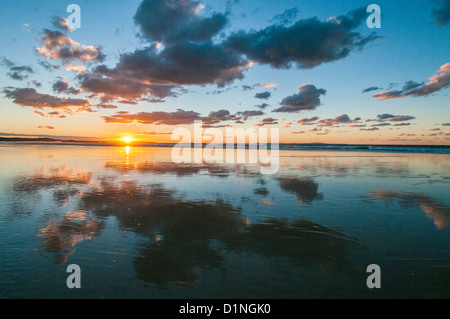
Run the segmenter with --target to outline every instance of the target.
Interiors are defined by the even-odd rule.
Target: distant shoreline
[[[295,150],[348,151],[380,151],[397,152],[420,153],[439,153],[450,154],[450,145],[411,145],[379,144],[337,144],[315,143],[279,143],[279,150]],[[62,145],[93,146],[128,146],[117,142],[96,141],[70,140],[47,138],[22,138],[14,137],[12,138],[0,137],[0,144],[33,145]],[[129,144],[130,147],[172,147],[178,143],[144,143],[135,142]],[[246,144],[244,148],[248,149],[250,145]],[[272,146],[268,144],[267,146],[269,150]],[[205,143],[204,142],[203,147],[209,144]],[[226,149],[226,143],[222,146]],[[185,146],[190,147],[187,143]]]

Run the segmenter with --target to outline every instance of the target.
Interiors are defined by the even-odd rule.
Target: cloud
[[[40,125],[36,128],[43,129],[48,129],[52,130],[56,128],[55,127],[50,125],[45,125],[47,126],[43,125]]]
[[[417,118],[413,117],[415,116],[405,115],[396,115],[386,113],[382,114],[378,114],[376,119],[367,119],[366,122],[374,122],[372,121],[384,123],[387,122],[402,122],[409,121]],[[388,124],[389,123],[382,125],[381,124],[375,125],[371,125],[374,126],[387,126]],[[402,126],[409,125],[409,123],[408,124],[396,125],[393,126]]]
[[[32,80],[31,83],[33,85],[37,88],[41,88],[42,87],[42,83],[38,81],[34,80]],[[29,84],[30,86],[30,83]]]
[[[260,123],[254,124],[254,126],[263,127],[261,126],[268,125],[273,125],[278,124],[278,120],[270,117],[266,117],[268,118],[264,118]]]
[[[72,26],[70,26],[67,19],[66,18],[62,18],[57,16],[53,16],[51,19],[51,22],[54,28],[61,30],[59,31],[69,32],[73,32],[76,28]]]
[[[119,107],[116,105],[104,103],[99,103],[95,105],[97,107],[107,109],[114,109]]]
[[[396,115],[388,114],[384,113],[386,114],[381,114],[377,115],[377,119],[380,121],[384,121],[386,120],[394,122],[398,122],[407,121],[415,119],[415,117],[407,115]]]
[[[9,69],[9,72],[6,74],[12,79],[20,81],[28,78],[31,73],[34,73],[34,70],[29,66],[22,65],[18,65],[10,60],[9,58],[5,57],[3,57],[0,63],[0,64]]]
[[[393,115],[385,113],[386,114],[381,114],[377,115],[377,117],[379,120],[383,120],[393,118],[396,116],[394,115]]]
[[[429,79],[427,83],[419,83],[412,81],[407,81],[401,90],[393,90],[385,92],[377,93],[372,96],[375,98],[381,100],[404,98],[409,96],[414,97],[426,96],[439,91],[449,86],[450,84],[450,63],[446,63],[440,67],[439,73],[433,76]]]
[[[213,111],[209,113],[208,117],[203,117],[202,120],[205,124],[216,124],[222,121],[236,120],[236,115],[231,115],[229,111],[227,110],[222,109],[217,111]]]
[[[319,186],[313,179],[307,178],[295,178],[283,177],[279,178],[279,182],[281,189],[289,193],[296,195],[297,200],[301,203],[309,204],[315,200],[319,200],[323,199],[323,195],[318,192]]]
[[[394,117],[389,119],[389,121],[395,122],[399,122],[412,120],[416,118],[415,117],[407,115],[398,115]]]
[[[326,90],[322,89],[317,89],[314,85],[310,84],[305,84],[298,87],[299,93],[291,95],[285,98],[281,102],[281,107],[272,111],[275,112],[288,112],[288,113],[313,110],[322,104],[321,103],[320,96],[326,94]]]
[[[266,109],[269,105],[270,107],[270,105],[266,103],[261,103],[263,104],[255,105],[255,107],[262,109]]]
[[[255,89],[255,88],[260,86],[260,84],[254,84],[252,85],[242,85],[242,90],[245,91],[249,91]]]
[[[274,17],[271,21],[284,25],[292,23],[297,16],[299,12],[298,8],[294,7],[295,8],[288,9],[286,10],[281,14],[274,16]]]
[[[40,60],[39,62],[38,60],[38,64],[42,66],[46,71],[50,71],[51,72],[55,70],[60,68],[60,66],[56,65],[54,65],[48,62],[49,61],[44,61]]]
[[[207,17],[198,14],[203,9],[203,5],[199,2],[190,0],[144,0],[139,6],[134,17],[136,25],[140,28],[142,37],[153,42],[163,42],[166,44],[171,44],[182,40],[200,42],[207,41],[220,32],[227,23],[228,19],[224,14],[218,13],[212,13],[212,15]]]
[[[255,98],[262,99],[266,100],[270,98],[271,94],[272,93],[268,91],[264,91],[266,92],[263,92],[255,94]]]
[[[124,123],[126,124],[135,122],[142,124],[167,125],[175,125],[192,124],[196,120],[201,120],[200,114],[196,112],[192,111],[186,111],[179,109],[175,112],[166,112],[162,111],[150,112],[142,112],[135,114],[130,114],[118,113],[114,115],[110,116],[103,116],[102,118],[105,123]]]
[[[377,90],[381,90],[382,88],[374,86],[372,87],[370,87],[363,90],[362,93],[365,93]]]
[[[104,58],[103,52],[102,54],[100,47],[96,46],[85,46],[73,40],[59,31],[52,31],[44,28],[43,44],[43,48],[36,48],[36,51],[47,58],[55,60],[60,60],[67,64],[73,61],[94,62],[102,62]]]
[[[375,124],[371,125],[371,127],[377,127],[390,126],[393,124],[389,123],[385,123],[387,122],[383,123]]]
[[[317,123],[315,123],[318,119],[319,121],[319,117],[315,116],[316,117],[307,118],[303,118],[297,121],[298,124],[303,125],[313,125]]]
[[[280,84],[272,82],[271,82],[267,83],[263,83],[262,82],[261,87],[269,88],[276,87]]]
[[[450,2],[447,0],[434,0],[435,6],[432,11],[432,14],[435,22],[438,26],[443,27],[444,27],[450,23]]]
[[[144,95],[153,95],[160,98],[174,96],[172,89],[186,85],[197,85],[204,86],[208,84],[214,84],[221,87],[243,77],[243,72],[249,67],[249,63],[233,52],[229,52],[219,45],[209,42],[199,43],[184,41],[165,47],[163,51],[158,51],[154,45],[134,52],[121,55],[119,63],[112,69],[102,66],[97,67],[91,74],[83,73],[79,83],[85,90],[115,98],[124,98],[138,100]]]
[[[409,126],[412,124],[410,123],[401,123],[397,124],[392,125],[396,127],[403,126]]]
[[[244,55],[249,59],[262,64],[268,64],[276,69],[289,68],[294,65],[300,68],[311,68],[326,62],[335,61],[346,57],[353,51],[361,49],[368,43],[378,38],[372,34],[366,37],[355,30],[367,17],[366,8],[359,8],[343,16],[334,17],[322,22],[316,18],[302,19],[289,26],[275,24],[258,31],[238,31],[234,33],[226,40],[227,46]]]
[[[440,202],[433,198],[420,194],[414,193],[400,192],[382,189],[373,191],[370,194],[371,197],[384,201],[394,200],[398,202],[400,206],[406,209],[414,207],[420,208],[427,216],[433,220],[434,224],[438,229],[442,229],[446,227],[450,224],[450,208],[444,203]]]
[[[290,66],[292,63],[302,67],[311,67],[345,57],[352,51],[361,48],[376,37],[372,36],[363,37],[356,29],[366,17],[365,9],[359,9],[337,18],[322,22],[315,18],[298,21],[291,26],[276,24],[259,31],[239,31],[228,36],[223,31],[228,22],[228,13],[202,12],[203,6],[199,1],[185,0],[143,0],[139,6],[133,18],[145,42],[143,47],[121,55],[115,67],[102,66],[92,71],[89,75],[80,79],[80,86],[89,92],[92,82],[102,82],[105,92],[100,89],[90,92],[108,97],[111,92],[107,91],[107,86],[123,81],[128,93],[136,85],[133,96],[124,99],[138,100],[144,95],[152,94],[146,85],[159,86],[174,88],[193,85],[203,86],[212,85],[223,87],[237,80],[243,79],[245,71],[253,66],[253,62],[272,65],[277,68]],[[165,90],[166,95],[162,94],[150,101],[160,102],[165,96],[174,96],[170,90]],[[261,87],[275,87],[276,83],[267,83]],[[251,89],[255,86],[243,85],[244,90]],[[290,17],[295,10],[285,13]],[[110,98],[117,98],[119,94],[115,93]],[[241,44],[248,44],[247,48]]]
[[[69,87],[70,83],[65,81],[59,80],[52,85],[53,92],[54,91],[56,93],[75,94],[73,95],[81,93],[83,91],[80,89],[76,89],[72,87]]]
[[[85,72],[77,76],[77,78],[82,89],[95,95],[101,96],[103,101],[111,101],[117,99],[122,99],[121,103],[135,104],[138,100],[149,100],[153,98],[162,98],[170,96],[175,96],[175,93],[173,92],[174,86],[166,85],[150,84],[130,78],[119,76],[117,73],[110,77],[101,76],[98,72],[93,74]]]
[[[258,110],[251,110],[249,111],[237,112],[236,115],[240,116],[245,120],[246,120],[250,117],[259,116],[266,114],[262,111]]]
[[[254,110],[246,111],[242,111],[232,114],[227,110],[222,109],[217,111],[213,111],[208,114],[208,116],[201,116],[200,113],[192,111],[186,111],[178,108],[176,112],[167,112],[163,111],[151,112],[142,112],[135,114],[131,114],[125,111],[117,112],[115,115],[102,117],[105,123],[122,123],[127,124],[135,122],[142,124],[167,125],[188,125],[194,123],[194,121],[202,121],[204,127],[213,127],[210,125],[221,123],[219,122],[234,121],[241,123],[251,117],[259,116],[264,114],[264,112]],[[213,126],[216,127],[226,127],[224,126]],[[266,124],[270,124],[267,121]]]
[[[331,118],[321,120],[318,122],[318,126],[332,126],[341,124],[352,123],[358,123],[361,119],[358,117],[352,120],[347,114],[344,114],[337,116],[333,119],[329,119]]]
[[[137,132],[133,134],[140,135],[170,135],[173,133],[171,132],[159,132],[151,131],[148,131],[144,132]]]
[[[92,112],[92,110],[88,107],[91,106],[91,102],[87,100],[83,99],[79,99],[63,98],[58,97],[47,94],[38,93],[34,88],[7,88],[3,90],[5,97],[11,99],[15,104],[26,107],[32,107],[36,109],[43,109],[47,108],[52,109],[64,109],[70,112],[72,108],[76,108],[76,112]]]
[[[81,72],[79,73],[86,71],[86,68],[83,66],[76,65],[70,64],[65,68],[68,71],[72,71]]]

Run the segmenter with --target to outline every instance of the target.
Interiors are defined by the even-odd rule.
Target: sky
[[[450,0],[376,1],[236,0],[136,0],[62,1],[2,0],[0,15],[0,136],[43,136],[86,139],[113,140],[129,135],[138,140],[154,142],[171,142],[171,133],[177,126],[192,129],[194,121],[202,121],[204,127],[267,128],[279,128],[281,143],[413,144],[450,145]],[[367,20],[372,13],[366,11],[369,4],[377,4],[381,12],[381,28],[368,28]],[[71,3],[80,7],[80,28],[75,28],[67,8]]]

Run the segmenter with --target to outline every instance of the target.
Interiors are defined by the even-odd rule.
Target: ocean
[[[169,145],[155,145],[151,147],[50,144],[2,143],[0,149],[0,298],[289,298],[450,298],[450,160],[449,147],[420,146],[280,145],[278,171],[273,174],[261,174],[259,164],[241,163],[216,164],[198,163],[173,163]],[[81,270],[81,288],[67,288],[68,266],[76,264]],[[370,265],[378,265],[380,288],[370,287],[371,276]]]

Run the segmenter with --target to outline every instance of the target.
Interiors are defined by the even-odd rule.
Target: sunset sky
[[[378,1],[235,0],[138,0],[66,1],[2,0],[0,15],[0,136],[46,136],[106,140],[115,140],[129,134],[139,140],[169,143],[172,130],[180,126],[190,128],[196,119],[210,127],[253,127],[280,128],[280,143],[428,144],[450,145],[450,0]],[[372,3],[378,4],[382,12],[380,29],[368,29],[366,7]],[[81,7],[81,28],[73,30],[67,23],[67,6],[74,3]]]

